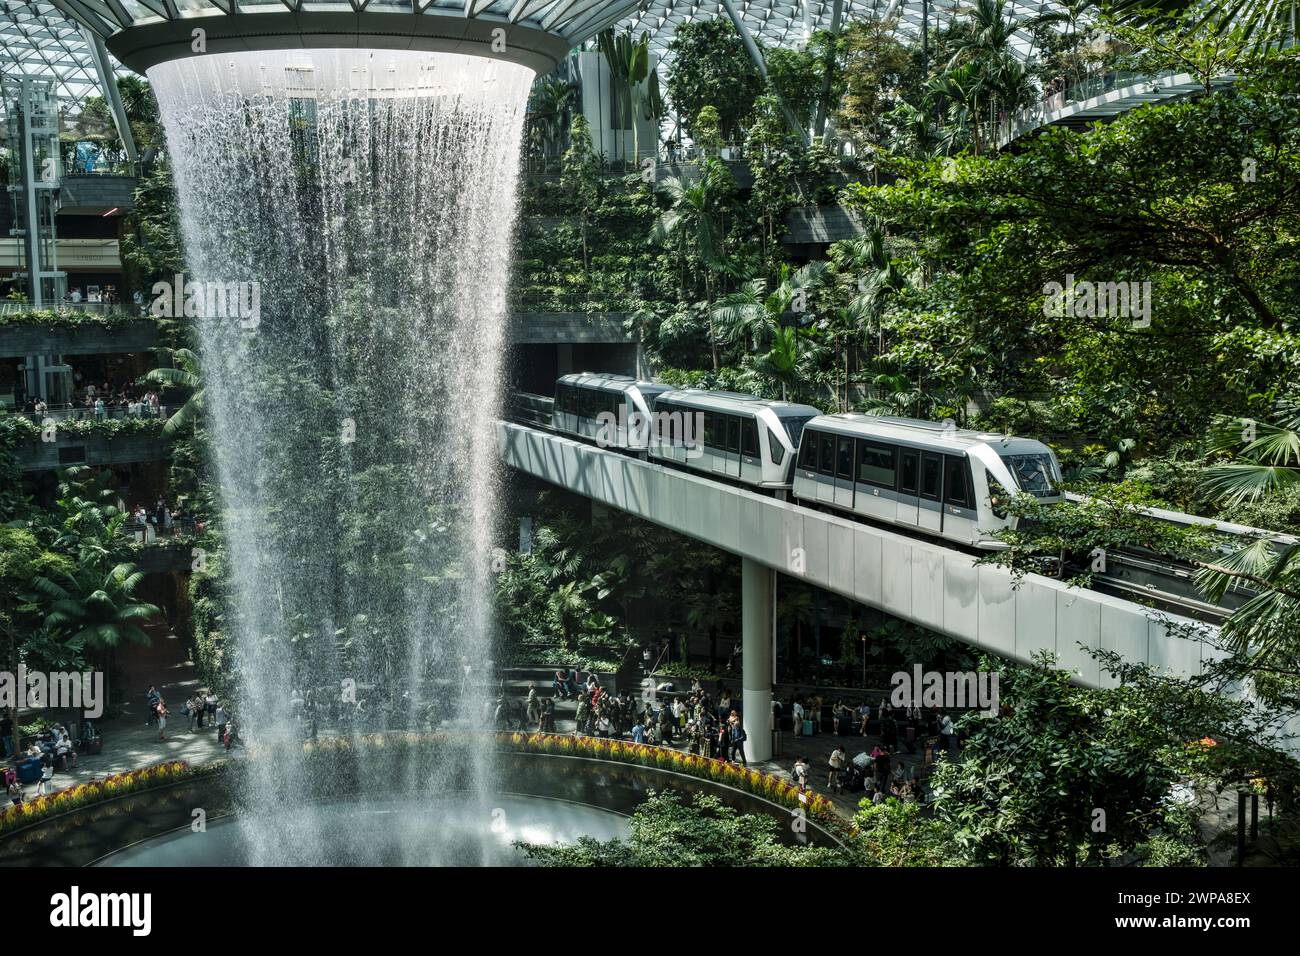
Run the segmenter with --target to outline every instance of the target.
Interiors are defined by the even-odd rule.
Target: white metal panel
[[[912,544],[906,539],[891,536],[882,539],[881,545],[882,577],[881,601],[883,609],[911,620],[912,610],[912,577],[911,572]]]
[[[854,529],[849,526],[836,523],[829,526],[829,580],[831,588],[840,594],[852,595],[857,591],[854,572]]]
[[[978,571],[971,558],[963,554],[947,552],[943,555],[943,614],[944,630],[951,635],[975,644],[979,644],[978,589]]]
[[[912,616],[914,620],[926,626],[942,631],[944,626],[944,581],[943,552],[939,549],[918,544],[912,547]]]
[[[1028,662],[1036,650],[1045,649],[1055,653],[1057,649],[1056,632],[1056,588],[1049,587],[1047,582],[1040,582],[1032,577],[1023,578],[1016,589],[1015,644],[1015,657]]]
[[[1017,594],[1011,587],[1010,574],[1003,569],[985,565],[976,567],[978,583],[978,599],[977,612],[980,646],[992,652],[1015,657],[1017,624],[1016,615]]]
[[[881,602],[882,574],[881,551],[881,537],[863,528],[855,528],[853,533],[854,539],[854,578],[857,598],[870,605],[879,606]]]
[[[1130,604],[1113,603],[1101,606],[1101,649],[1118,653],[1128,660],[1144,660],[1148,659],[1149,631],[1148,621],[1142,609]],[[1115,687],[1119,682],[1103,670],[1099,676],[1100,686]]]
[[[1101,603],[1090,599],[1079,599],[1087,592],[1077,589],[1062,589],[1057,592],[1057,652],[1059,665],[1072,671],[1093,686],[1097,684],[1099,677],[1099,663],[1084,649],[1100,647]]]

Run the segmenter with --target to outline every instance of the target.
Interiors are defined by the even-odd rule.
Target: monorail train
[[[793,495],[796,500],[863,517],[879,523],[905,527],[971,547],[992,550],[1006,547],[992,535],[1014,523],[1002,506],[1013,493],[1025,492],[1051,502],[1062,499],[1060,470],[1052,450],[1036,440],[983,433],[920,420],[849,413],[821,416],[805,425],[794,477]]]
[[[812,406],[768,400],[741,393],[687,389],[661,392],[654,398],[653,409],[657,440],[651,442],[647,455],[654,460],[669,461],[686,469],[767,490],[782,491],[790,490],[795,457],[804,425],[821,413]]]
[[[921,420],[851,413],[823,415],[813,406],[765,400],[751,395],[693,389],[677,390],[625,376],[584,373],[564,376],[557,381],[552,423],[555,430],[706,475],[773,493],[791,492],[792,498],[805,504],[919,532],[986,551],[1005,547],[993,534],[1015,524],[1004,507],[1011,494],[1024,491],[1046,501],[1062,500],[1060,468],[1051,449],[1035,440],[979,432]]]
[[[576,373],[563,376],[557,379],[551,425],[556,431],[597,442],[601,446],[643,454],[652,438],[650,426],[653,399],[658,395],[671,390],[669,386],[640,381],[625,375],[590,373]]]

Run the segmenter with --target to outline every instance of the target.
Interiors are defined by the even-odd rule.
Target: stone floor
[[[126,684],[127,702],[118,716],[94,722],[104,741],[102,753],[93,756],[79,755],[75,768],[55,774],[47,790],[53,792],[95,779],[172,760],[184,760],[194,764],[206,762],[224,753],[217,741],[214,727],[190,733],[186,717],[181,715],[185,700],[198,689],[198,678],[194,665],[188,659],[181,639],[158,627],[149,646],[134,648],[127,654],[118,679]],[[147,713],[146,695],[150,683],[157,686],[172,713],[168,720],[165,739],[160,740],[158,727],[145,725]],[[25,788],[29,798],[36,794],[36,784],[28,784]]]

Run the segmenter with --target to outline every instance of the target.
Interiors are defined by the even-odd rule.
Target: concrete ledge
[[[96,465],[116,465],[167,460],[171,453],[169,443],[158,434],[124,434],[113,437],[98,435],[76,436],[59,432],[54,442],[37,442],[19,446],[15,451],[21,470],[27,472],[50,470],[81,464]]]
[[[34,325],[0,322],[0,357],[12,358],[33,355],[80,355],[151,352],[165,348],[162,334],[157,324],[148,320],[139,320],[112,327],[91,323],[76,325]]]

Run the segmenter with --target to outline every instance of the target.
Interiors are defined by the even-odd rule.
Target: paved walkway
[[[194,764],[203,763],[224,754],[224,750],[216,741],[215,727],[189,733],[187,718],[181,715],[185,700],[198,689],[199,681],[193,662],[189,661],[182,640],[160,626],[151,628],[151,645],[134,647],[123,654],[118,681],[124,684],[127,701],[119,716],[94,722],[105,742],[99,755],[78,755],[76,767],[55,774],[48,788],[51,793],[91,780],[172,760],[184,760]],[[147,714],[146,693],[150,683],[157,686],[172,713],[168,720],[165,739],[160,740],[158,727],[145,725]],[[29,784],[24,787],[29,798],[35,796],[36,784]]]

